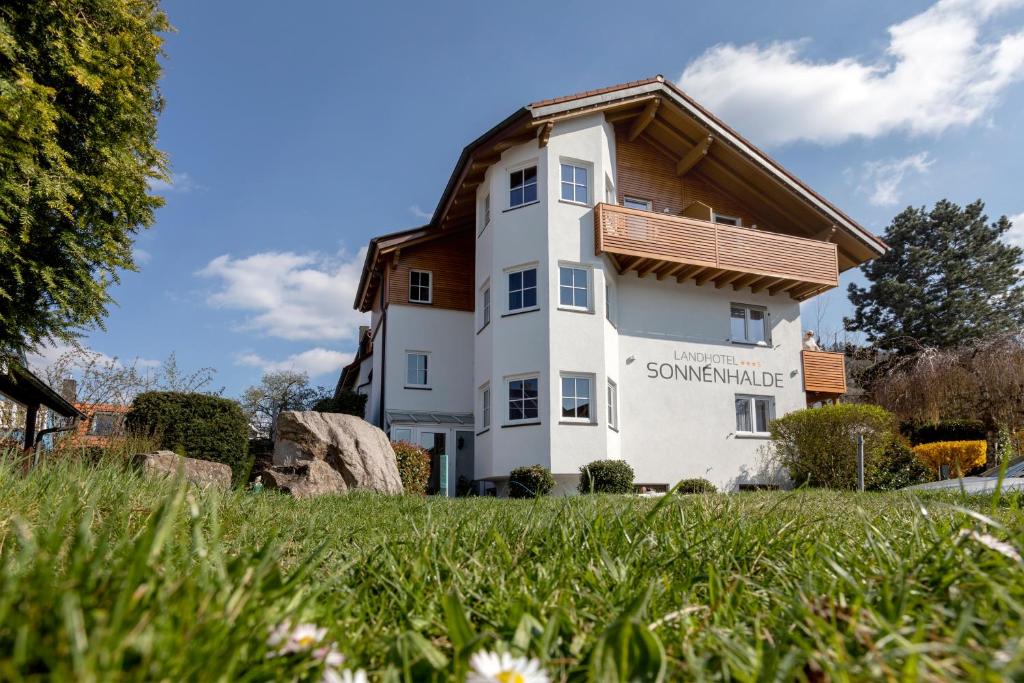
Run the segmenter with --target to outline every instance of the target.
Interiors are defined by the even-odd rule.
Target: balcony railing
[[[845,367],[845,357],[843,353],[833,352],[803,350],[802,357],[804,388],[805,392],[822,397],[833,397],[845,394],[847,389]],[[809,396],[810,401],[815,397]]]
[[[620,272],[637,270],[641,277],[654,273],[660,279],[671,276],[681,282],[692,278],[700,285],[712,282],[719,288],[731,284],[736,290],[749,286],[754,292],[766,290],[773,295],[784,291],[800,301],[838,285],[838,261],[836,244],[760,230],[718,224],[707,221],[605,204],[595,206],[595,241],[597,254],[608,254],[615,262]]]

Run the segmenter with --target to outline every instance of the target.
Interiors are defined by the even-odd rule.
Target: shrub
[[[863,433],[865,440],[865,480],[871,480],[885,453],[894,440],[895,420],[893,415],[881,407],[867,404],[838,404],[796,411],[771,422],[770,427],[775,453],[781,465],[786,468],[796,484],[839,489],[853,489],[856,485],[857,434]]]
[[[430,473],[430,453],[425,449],[405,441],[392,442],[396,457],[399,474],[406,494],[425,495]]]
[[[319,412],[346,414],[364,418],[366,405],[368,396],[364,394],[360,394],[350,391],[344,391],[334,396],[320,399],[314,403],[312,410]]]
[[[986,430],[984,425],[980,420],[946,420],[935,423],[919,425],[904,425],[903,430],[907,435],[912,446],[930,443],[948,441],[967,441],[984,440],[986,436]]]
[[[629,493],[633,491],[634,472],[631,466],[623,460],[596,460],[580,468],[581,475],[577,490],[581,493]]]
[[[876,468],[872,469],[870,478],[866,476],[865,489],[879,491],[896,490],[933,480],[930,470],[919,461],[910,447],[901,439],[894,439],[883,455]]]
[[[951,476],[962,476],[977,468],[985,466],[987,451],[987,444],[983,439],[974,441],[952,441],[938,442],[918,445],[913,447],[913,451],[918,460],[934,473],[939,474],[941,466],[947,465]]]
[[[532,498],[547,495],[554,487],[555,481],[553,476],[548,469],[539,464],[520,467],[511,470],[509,478],[509,498]]]
[[[695,494],[716,493],[717,489],[715,485],[705,478],[692,478],[686,479],[679,482],[676,492],[680,494]]]
[[[154,438],[159,447],[172,450],[180,455],[223,463],[231,467],[234,485],[243,484],[251,466],[248,454],[248,422],[239,404],[232,400],[207,394],[175,392],[146,392],[137,396],[126,416],[126,424],[130,432]]]

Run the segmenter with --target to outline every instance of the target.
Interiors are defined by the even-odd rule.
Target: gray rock
[[[328,464],[321,460],[312,460],[302,465],[285,468],[273,468],[263,473],[263,480],[268,489],[275,489],[292,495],[297,498],[303,498],[327,495],[337,495],[346,493],[349,489],[343,477]]]
[[[316,480],[309,483],[307,489],[341,493],[353,489],[365,489],[392,494],[402,494],[403,489],[393,448],[382,430],[355,416],[307,411],[285,411],[278,416],[273,460],[275,469],[286,468],[305,469],[304,476]],[[327,475],[320,466],[310,467],[315,460],[324,463],[339,476],[340,481]]]
[[[133,458],[134,463],[146,474],[163,476],[176,477],[180,471],[186,480],[201,487],[215,486],[224,489],[230,489],[232,475],[230,467],[225,464],[181,456],[171,451],[162,450],[151,453],[136,454]]]

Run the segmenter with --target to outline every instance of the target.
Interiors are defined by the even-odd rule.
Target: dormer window
[[[432,274],[428,271],[424,271],[412,270],[410,274],[409,299],[410,303],[417,303],[430,304],[432,301]]]

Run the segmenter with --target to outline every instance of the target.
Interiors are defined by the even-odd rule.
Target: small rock
[[[146,474],[175,477],[181,471],[186,480],[201,487],[215,486],[226,490],[230,488],[232,475],[230,467],[226,464],[181,456],[171,451],[161,450],[151,453],[141,453],[133,456],[133,462]]]
[[[313,460],[298,466],[285,468],[272,468],[263,472],[264,480],[268,489],[276,489],[289,494],[297,498],[303,498],[327,495],[337,495],[346,493],[348,489],[346,482],[340,474],[323,461]]]

